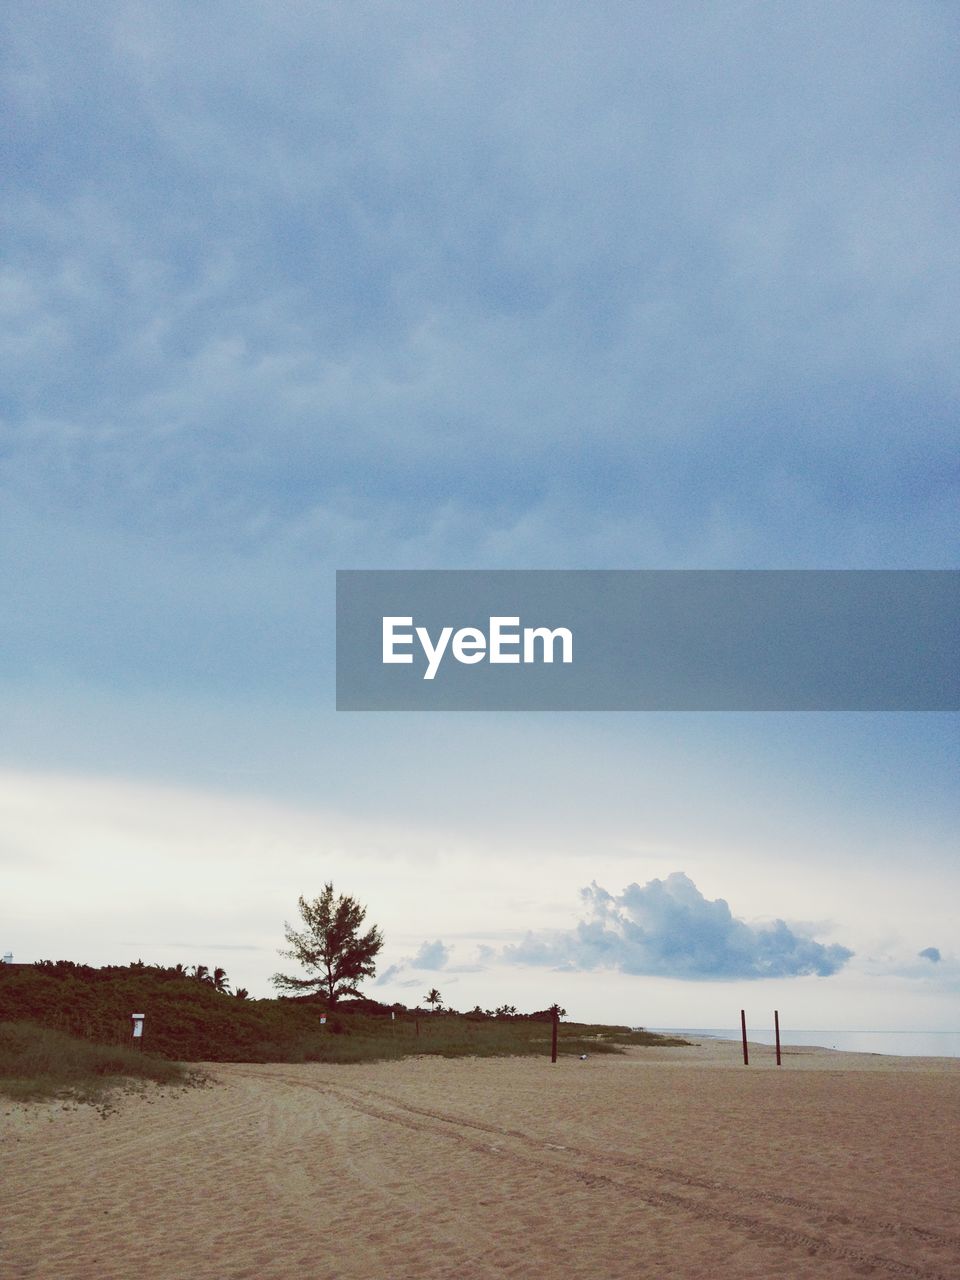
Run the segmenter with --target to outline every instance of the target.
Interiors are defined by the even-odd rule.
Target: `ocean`
[[[818,1046],[839,1050],[902,1056],[960,1057],[960,1031],[863,1031],[785,1028],[781,1025],[781,1046]],[[649,1028],[650,1031],[694,1037],[730,1039],[739,1041],[741,1036],[740,1028]],[[748,1042],[755,1044],[775,1045],[774,1028],[752,1027],[747,1025]]]

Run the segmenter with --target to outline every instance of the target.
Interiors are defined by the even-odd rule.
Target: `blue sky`
[[[728,1024],[743,1000],[770,1001],[843,1026],[858,1017],[955,1028],[960,945],[944,904],[957,894],[956,716],[353,716],[333,711],[333,600],[335,568],[939,568],[956,566],[958,306],[956,13],[935,3],[376,4],[6,6],[4,21],[5,184],[0,282],[0,699],[0,858],[8,872],[0,943],[20,956],[218,962],[263,994],[287,916],[328,879],[361,895],[387,936],[381,994],[409,997],[428,972],[454,1004],[561,1000],[573,1013],[655,1023]],[[793,936],[854,952],[830,977],[689,976],[696,921],[678,919],[676,972],[580,971],[519,962],[524,938],[555,949],[587,919],[580,892],[593,883],[625,902],[680,873],[754,932],[781,918]]]

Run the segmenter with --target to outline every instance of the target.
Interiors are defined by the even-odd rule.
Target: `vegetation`
[[[124,1047],[94,1044],[52,1029],[25,1022],[0,1023],[0,1094],[17,1099],[30,1100],[57,1097],[72,1097],[85,1102],[100,1101],[108,1089],[121,1081],[150,1080],[166,1084],[188,1082],[187,1072],[178,1064]]]
[[[343,1000],[332,1006],[317,994],[261,1000],[237,998],[179,967],[159,968],[141,964],[95,968],[64,961],[33,966],[0,966],[0,1022],[26,1021],[113,1049],[131,1044],[131,1012],[145,1013],[144,1036],[144,1061],[151,1055],[181,1061],[295,1061],[357,1062],[422,1054],[447,1056],[549,1054],[552,1010],[520,1015],[509,1005],[495,1012],[477,1008],[465,1015],[446,1009],[432,1013],[363,999]],[[624,1045],[684,1043],[628,1028],[560,1024],[560,1054],[615,1053]]]
[[[435,986],[423,997],[432,1012],[362,998],[357,984],[372,975],[384,940],[377,926],[360,933],[367,910],[328,882],[316,900],[298,899],[304,931],[284,925],[289,949],[280,952],[303,966],[307,976],[273,975],[274,986],[297,995],[255,1001],[242,986],[232,993],[225,969],[202,964],[146,965],[141,959],[124,966],[93,967],[68,961],[42,961],[34,965],[0,965],[0,1094],[18,1097],[74,1096],[86,1100],[99,1099],[108,1084],[123,1079],[188,1080],[178,1063],[204,1061],[362,1062],[416,1055],[467,1056],[548,1055],[555,1021],[567,1013],[558,1006],[523,1015],[512,1004],[461,1014],[447,1007]],[[685,1043],[627,1028],[564,1024],[559,1027],[560,1054],[617,1053],[623,1045]],[[142,1035],[133,1046],[133,1011],[142,1016]]]
[[[551,1020],[527,1014],[508,1018],[477,1018],[450,1012],[418,1018],[415,1012],[405,1011],[392,1021],[381,1016],[355,1014],[344,1020],[337,1035],[310,1035],[288,1046],[288,1061],[319,1061],[335,1063],[356,1063],[423,1055],[458,1057],[550,1056]],[[561,1055],[621,1054],[623,1045],[686,1043],[628,1029],[578,1024],[560,1024],[558,1049]]]
[[[280,991],[323,992],[329,1005],[334,1006],[344,995],[360,996],[357,984],[361,978],[375,976],[375,958],[383,944],[383,936],[375,926],[362,936],[359,932],[367,911],[350,896],[341,895],[335,899],[332,882],[327,882],[321,896],[311,902],[300,896],[299,909],[307,930],[299,933],[286,923],[284,932],[291,948],[280,953],[295,960],[312,976],[303,978],[276,973],[271,981]]]

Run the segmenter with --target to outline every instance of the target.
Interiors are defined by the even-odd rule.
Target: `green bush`
[[[317,996],[240,1001],[209,983],[174,971],[136,964],[95,969],[66,961],[35,966],[0,966],[0,1021],[26,1021],[104,1046],[131,1048],[131,1012],[145,1013],[143,1048],[158,1057],[183,1061],[290,1061],[361,1062],[415,1055],[472,1056],[550,1054],[550,1011],[532,1014],[472,1012],[466,1016],[450,1011],[427,1013],[365,999],[339,1002],[331,1011]],[[559,1026],[559,1051],[563,1054],[617,1053],[623,1044],[682,1043],[624,1027],[587,1026],[563,1022]]]

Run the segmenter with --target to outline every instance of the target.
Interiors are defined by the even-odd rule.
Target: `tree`
[[[304,932],[298,932],[285,922],[285,935],[291,947],[279,953],[296,961],[311,975],[303,978],[276,973],[271,980],[278,989],[292,991],[321,991],[331,1006],[342,996],[360,994],[357,984],[361,978],[375,976],[374,959],[383,946],[383,936],[375,926],[361,936],[359,931],[367,912],[353,897],[341,895],[335,898],[332,883],[328,882],[320,896],[311,902],[301,896],[298,901],[300,914],[306,926]]]
[[[442,1005],[443,1001],[440,992],[434,986],[425,997],[426,1002],[430,1005],[433,1011]]]
[[[209,980],[210,980],[217,991],[224,992],[229,992],[229,984],[226,972],[224,968],[217,966]]]

